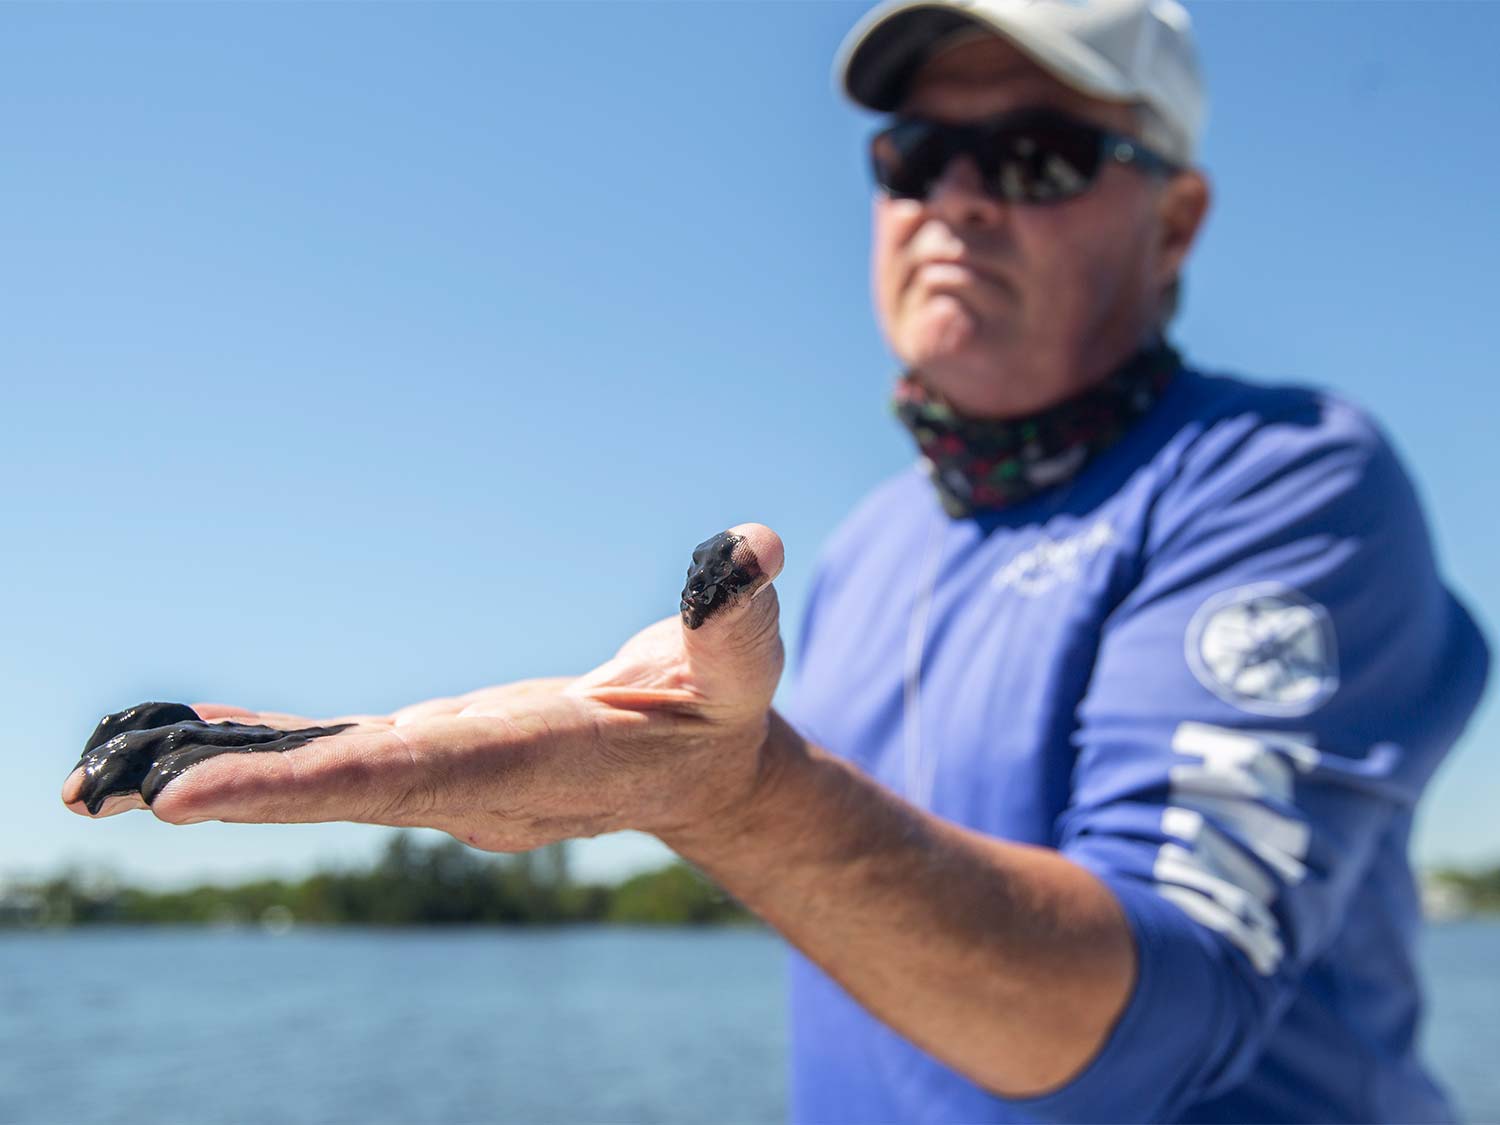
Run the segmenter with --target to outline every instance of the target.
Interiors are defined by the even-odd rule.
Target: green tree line
[[[1453,868],[1441,868],[1429,874],[1428,879],[1430,883],[1451,888],[1456,892],[1464,908],[1470,913],[1500,913],[1500,865],[1485,869],[1465,870]]]
[[[514,925],[601,923],[696,925],[754,920],[742,907],[694,869],[679,861],[613,885],[578,883],[569,878],[561,846],[513,856],[496,856],[472,850],[453,840],[424,846],[406,833],[396,833],[375,862],[364,869],[318,872],[300,880],[262,880],[227,886],[208,884],[174,892],[108,885],[72,873],[6,888],[0,896],[0,926],[75,926],[97,924],[288,924],[400,926],[480,924]]]

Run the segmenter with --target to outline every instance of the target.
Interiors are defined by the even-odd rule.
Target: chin
[[[905,366],[920,372],[924,383],[961,412],[976,417],[1002,417],[1028,413],[1044,406],[1059,396],[1057,389],[1043,385],[1046,381],[1041,372],[1027,370],[1017,347],[991,341],[974,340],[961,348],[913,348],[902,355]]]
[[[973,412],[997,398],[1003,399],[1007,396],[1000,392],[1005,380],[999,372],[993,371],[982,373],[964,369],[957,370],[940,365],[930,365],[921,369],[926,385],[951,404],[966,412]]]
[[[1021,334],[1015,318],[984,314],[973,304],[955,295],[945,293],[933,295],[911,308],[901,324],[898,338],[903,346],[899,350],[911,366],[942,363],[974,366],[980,368],[990,365],[1015,348]]]
[[[955,396],[972,401],[975,390],[993,384],[1002,379],[1003,366],[977,350],[951,351],[926,350],[909,353],[904,362],[906,368],[918,371],[926,385],[946,398],[951,399]]]
[[[945,318],[946,322],[916,324],[901,342],[904,346],[896,349],[904,365],[929,374],[936,389],[939,381],[970,383],[994,380],[997,372],[1010,365],[1015,348],[992,331],[983,333],[972,323],[955,323]]]

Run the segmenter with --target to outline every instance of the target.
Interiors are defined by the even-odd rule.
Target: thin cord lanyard
[[[930,812],[940,748],[928,750],[922,737],[921,682],[931,607],[948,529],[958,523],[939,508],[929,529],[923,564],[919,573],[918,590],[909,618],[904,661],[903,721],[904,789],[907,800]],[[1036,525],[1043,528],[1051,516],[1057,513],[1073,492],[1075,481],[1071,480],[1059,488],[1037,516]]]
[[[936,766],[935,755],[931,763],[926,762],[921,731],[921,711],[920,684],[929,617],[945,535],[951,521],[940,509],[929,529],[923,566],[919,574],[918,592],[909,617],[906,645],[903,702],[903,737],[905,792],[909,800],[921,808],[930,809]]]

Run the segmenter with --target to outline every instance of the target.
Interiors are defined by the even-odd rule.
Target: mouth
[[[969,258],[930,258],[918,262],[912,267],[908,280],[909,284],[919,281],[935,287],[969,286],[984,284],[997,288],[1013,296],[1014,288],[1009,279]]]

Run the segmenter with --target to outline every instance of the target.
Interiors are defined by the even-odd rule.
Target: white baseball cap
[[[845,38],[835,62],[835,78],[852,101],[871,109],[889,113],[897,108],[913,75],[927,58],[962,41],[991,33],[1001,36],[1066,85],[1103,100],[1145,104],[1155,111],[1164,134],[1143,137],[1168,158],[1185,165],[1193,161],[1206,113],[1206,97],[1199,72],[1188,13],[1176,0],[889,0],[867,13]]]

